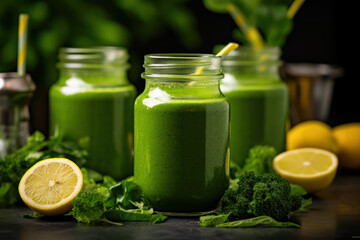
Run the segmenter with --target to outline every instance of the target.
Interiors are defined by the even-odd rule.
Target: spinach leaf
[[[110,176],[107,175],[103,176],[102,186],[104,186],[110,188],[112,186],[117,184],[117,181],[113,178]]]
[[[111,194],[109,199],[106,205],[108,207],[112,207],[119,206],[125,209],[130,209],[138,206],[133,204],[136,202],[141,202],[142,198],[142,191],[140,187],[135,183],[131,181],[125,181],[125,180],[109,188]]]
[[[34,210],[33,215],[29,214],[23,214],[23,216],[21,217],[31,219],[37,218],[41,218],[45,216],[41,214],[35,211]]]
[[[166,220],[167,218],[167,216],[160,214],[153,214],[151,218],[149,223],[153,224],[158,223],[160,223]]]
[[[299,185],[295,184],[290,184],[291,188],[291,190],[290,194],[294,194],[302,196],[307,194],[307,192],[304,188]]]
[[[137,221],[146,222],[151,220],[152,218],[153,210],[152,208],[148,210],[138,209],[131,209],[125,210],[127,209],[112,209],[105,212],[105,217],[110,220],[119,221],[127,221],[132,222]]]
[[[279,222],[272,218],[268,216],[260,216],[258,217],[257,217],[246,219],[229,222],[224,223],[216,225],[216,227],[231,228],[232,228],[253,227],[259,225],[264,225],[272,227],[276,227],[285,228],[292,227],[299,228],[301,227],[297,224],[290,222]]]
[[[312,204],[312,198],[304,199],[303,197],[302,201],[301,206],[296,212],[306,212],[311,211],[307,208],[306,207]]]
[[[221,214],[219,215],[213,215],[201,216],[200,219],[200,225],[206,227],[212,227],[226,222],[230,214]]]

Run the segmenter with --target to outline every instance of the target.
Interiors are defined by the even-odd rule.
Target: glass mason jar
[[[288,117],[288,90],[286,84],[281,79],[279,75],[280,55],[280,49],[276,47],[271,47],[260,50],[254,50],[250,48],[242,47],[223,57],[223,71],[225,75],[221,83],[221,90],[228,99],[231,105],[231,160],[242,167],[247,157],[249,149],[258,144],[269,145],[273,146],[279,152],[285,151],[286,142],[286,124]]]
[[[30,101],[36,88],[29,74],[21,76],[14,72],[10,72],[6,73],[0,73],[0,158],[6,155],[14,152],[26,144],[27,139],[29,136],[29,123],[30,119],[29,106]]]
[[[122,179],[133,174],[133,106],[136,95],[135,87],[127,80],[126,71],[129,66],[127,62],[128,56],[126,49],[114,47],[103,47],[99,48],[60,48],[58,67],[60,71],[59,81],[50,88],[50,126],[52,134],[60,134],[66,139],[74,141],[89,151],[89,157],[86,166],[103,174],[109,175],[117,179]]]
[[[213,55],[193,54],[153,54],[145,56],[145,72],[141,75],[146,81],[145,91],[135,100],[135,165],[134,170],[135,182],[140,185],[145,195],[155,210],[174,214],[202,212],[215,209],[218,203],[228,186],[229,168],[229,103],[220,91],[219,82],[223,75],[220,68],[222,59]]]

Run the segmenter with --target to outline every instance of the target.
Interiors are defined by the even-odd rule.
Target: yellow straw
[[[294,0],[294,1],[290,7],[289,8],[287,12],[287,17],[290,19],[292,19],[302,5],[305,1],[306,0]]]
[[[245,17],[242,12],[237,9],[232,3],[227,4],[227,9],[230,14],[238,26],[243,32],[252,45],[256,50],[260,50],[264,48],[264,42],[261,35],[260,34],[257,29],[253,26],[248,24]]]
[[[19,76],[23,76],[26,72],[26,61],[27,43],[27,39],[28,19],[28,15],[26,14],[21,14],[19,18],[19,23],[18,42],[18,63],[17,67]]]
[[[229,53],[237,48],[238,48],[239,45],[237,43],[233,43],[231,42],[229,43],[215,55],[217,56],[221,56],[225,55]],[[195,74],[201,74],[203,70],[204,67],[199,67],[196,72]]]
[[[229,53],[237,48],[238,48],[239,45],[236,43],[229,42],[231,43],[228,44],[216,54],[216,56],[220,56],[225,55]]]

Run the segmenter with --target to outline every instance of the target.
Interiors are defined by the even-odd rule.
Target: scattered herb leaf
[[[312,204],[312,198],[307,198],[309,199],[302,199],[301,206],[297,211],[296,209],[296,212],[300,212],[305,213],[303,212],[307,212],[311,211],[307,208],[306,207]]]
[[[229,228],[236,228],[249,227],[253,227],[259,225],[264,225],[272,227],[276,227],[285,228],[291,227],[300,228],[300,225],[290,222],[279,222],[272,218],[268,216],[260,216],[252,218],[246,219],[245,219],[229,222],[224,223],[216,225],[216,227]]]
[[[221,214],[219,215],[213,215],[201,216],[200,219],[200,225],[204,227],[213,227],[220,224],[224,223],[228,220],[229,214]]]

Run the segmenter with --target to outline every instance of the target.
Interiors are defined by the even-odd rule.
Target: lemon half
[[[338,160],[336,155],[328,151],[314,148],[305,148],[288,151],[280,154],[274,158],[273,165],[275,171],[290,182],[301,186],[307,190],[310,193],[316,192],[324,189],[329,186],[335,177],[338,164]]]
[[[64,158],[53,158],[39,161],[27,171],[22,178],[19,184],[19,193],[23,201],[28,207],[41,214],[49,216],[61,215],[71,210],[72,206],[72,201],[78,194],[82,188],[83,182],[83,178],[80,168],[73,162]]]

